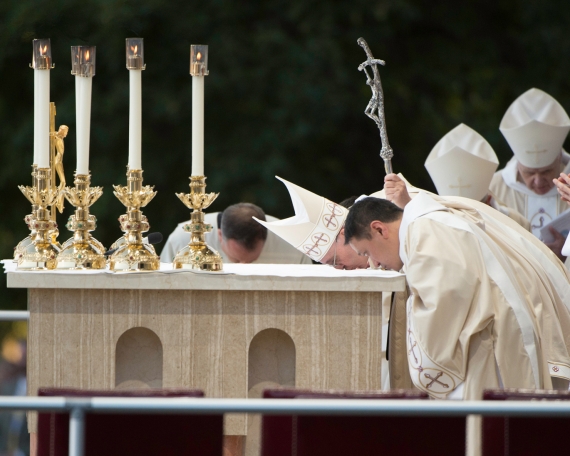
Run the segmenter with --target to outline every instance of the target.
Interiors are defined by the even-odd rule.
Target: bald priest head
[[[267,237],[267,230],[253,219],[254,217],[261,220],[266,220],[264,211],[259,207],[250,203],[238,203],[228,207],[222,212],[218,214],[218,234],[220,243],[220,247],[229,259],[234,263],[251,263],[258,259],[264,247]]]

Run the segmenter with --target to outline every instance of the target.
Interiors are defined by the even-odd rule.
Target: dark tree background
[[[173,193],[187,191],[191,159],[191,78],[188,73],[190,43],[209,44],[210,75],[206,79],[206,110],[205,155],[208,190],[222,192],[210,210],[216,211],[238,201],[252,201],[279,218],[293,215],[285,187],[273,178],[276,174],[334,200],[381,189],[384,175],[377,127],[363,112],[370,98],[370,90],[357,67],[366,57],[355,41],[361,36],[367,40],[375,56],[388,62],[381,70],[385,94],[388,134],[395,153],[394,168],[417,186],[433,189],[423,162],[439,138],[462,121],[486,136],[504,165],[511,154],[497,127],[504,112],[516,97],[531,87],[542,88],[570,108],[570,33],[570,9],[564,0],[484,0],[460,2],[445,0],[358,0],[346,1],[272,0],[248,3],[225,0],[174,2],[154,0],[60,0],[49,2],[33,0],[3,0],[0,4],[0,189],[0,256],[10,258],[15,245],[28,234],[23,219],[30,207],[16,185],[29,183],[33,146],[33,72],[30,68],[33,38],[51,38],[55,68],[51,73],[51,97],[57,106],[57,123],[71,127],[66,143],[65,165],[68,182],[72,182],[75,165],[75,136],[74,77],[70,75],[70,45],[87,44],[97,45],[97,74],[93,81],[91,156],[92,184],[105,187],[105,194],[91,209],[100,221],[95,236],[108,246],[121,235],[116,219],[125,209],[112,194],[112,184],[124,184],[128,150],[128,75],[125,66],[124,39],[131,36],[144,36],[147,69],[143,74],[143,163],[145,183],[155,185],[159,195],[145,210],[153,229],[167,236],[177,223],[188,218],[189,213]],[[7,289],[3,273],[0,286],[0,309],[26,308],[26,290]],[[68,204],[60,223],[72,213]],[[62,230],[61,242],[71,234]]]

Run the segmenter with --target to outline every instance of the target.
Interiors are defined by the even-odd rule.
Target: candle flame
[[[44,45],[43,49],[40,45],[40,52],[42,55],[46,55],[45,54],[47,50],[47,45]]]
[[[89,62],[90,54],[89,50],[86,50],[85,53],[85,59],[87,62],[88,60]]]
[[[202,56],[201,52],[198,52],[196,56],[196,58],[199,62],[202,58]]]
[[[135,47],[131,46],[131,50],[133,51],[134,52],[132,53],[136,55],[138,47],[138,45],[133,46]]]

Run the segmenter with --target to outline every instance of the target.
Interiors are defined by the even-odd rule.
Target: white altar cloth
[[[374,269],[338,270],[326,265],[278,264],[224,264],[223,272],[210,272],[181,269],[173,270],[171,264],[161,263],[160,271],[150,272],[113,272],[108,269],[100,270],[76,270],[26,271],[17,270],[16,263],[11,260],[2,260],[4,269],[8,276],[8,287],[15,288],[92,288],[115,289],[180,289],[269,290],[354,291],[366,292],[381,291],[388,292],[405,290],[405,276],[399,272]]]

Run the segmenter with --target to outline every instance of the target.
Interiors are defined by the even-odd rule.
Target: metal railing
[[[69,456],[84,456],[84,422],[86,413],[111,413],[197,414],[251,413],[277,415],[335,415],[368,416],[381,415],[404,416],[459,416],[474,415],[503,416],[570,417],[570,402],[562,401],[446,401],[350,399],[222,399],[200,398],[148,398],[86,397],[82,398],[50,397],[0,397],[0,411],[12,410],[70,412],[69,439]]]
[[[30,316],[30,312],[28,311],[14,311],[0,310],[0,321],[29,321]]]

